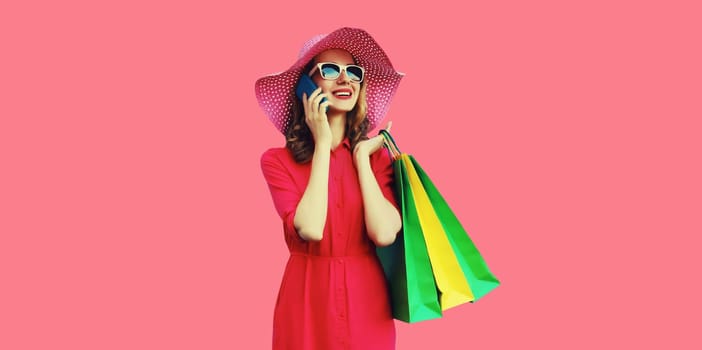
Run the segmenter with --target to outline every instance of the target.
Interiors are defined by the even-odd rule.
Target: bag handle
[[[387,130],[383,129],[378,132],[384,137],[384,144],[391,154],[391,156],[394,160],[400,157],[401,152],[397,146],[397,145],[394,139]]]

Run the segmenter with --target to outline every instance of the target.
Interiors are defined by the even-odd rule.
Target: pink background
[[[122,1],[2,2],[0,15],[0,349],[263,349],[270,348],[272,312],[287,255],[281,228],[258,164],[262,151],[284,141],[259,109],[253,91],[255,78],[288,68],[307,38],[345,25],[365,28],[383,46],[398,70],[407,73],[387,115],[401,149],[416,156],[458,215],[502,285],[479,302],[449,310],[443,319],[410,325],[398,322],[398,349],[574,349],[611,348],[700,349],[699,236],[702,232],[701,137],[702,27],[695,1],[486,1],[471,3],[441,1],[392,5],[377,0],[336,3],[254,1],[244,7],[232,1]]]

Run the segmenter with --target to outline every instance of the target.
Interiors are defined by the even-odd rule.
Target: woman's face
[[[354,108],[358,99],[360,88],[360,83],[352,81],[344,69],[337,79],[331,80],[323,79],[318,69],[315,69],[312,79],[322,90],[322,92],[327,94],[327,97],[330,102],[330,109],[334,109],[339,111],[348,112]],[[355,64],[352,55],[347,51],[340,49],[331,49],[318,54],[313,62],[317,63],[326,62],[331,62],[339,64],[343,66]]]

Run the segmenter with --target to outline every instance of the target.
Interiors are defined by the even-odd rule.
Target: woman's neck
[[[328,115],[328,119],[330,127],[332,134],[332,149],[334,149],[342,142],[345,137],[346,119],[346,112],[341,112],[333,115]]]

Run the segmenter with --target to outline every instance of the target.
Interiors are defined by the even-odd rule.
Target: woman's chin
[[[354,109],[354,105],[347,103],[340,103],[336,105],[332,104],[329,105],[329,111],[342,112],[349,112]]]

